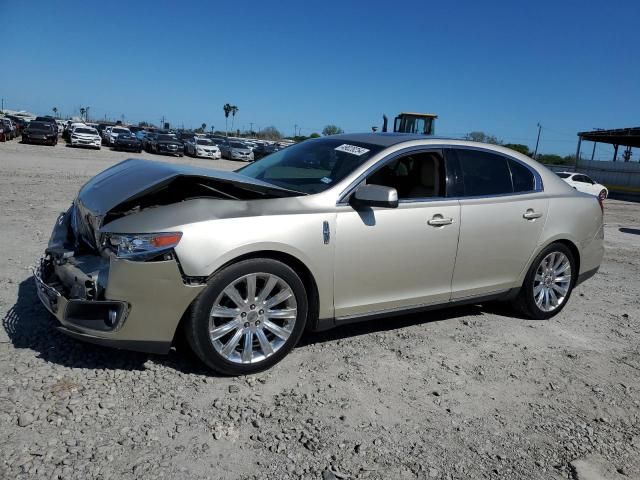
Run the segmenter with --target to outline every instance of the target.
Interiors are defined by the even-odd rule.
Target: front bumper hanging
[[[64,333],[81,340],[106,346],[155,353],[168,353],[176,330],[182,316],[204,285],[185,285],[176,260],[138,262],[114,257],[100,261],[108,262],[108,274],[104,285],[90,284],[83,290],[82,282],[87,282],[82,272],[90,279],[95,277],[95,273],[87,266],[95,267],[95,261],[83,262],[81,257],[74,262],[57,262],[48,254],[33,273],[39,298],[45,307],[60,323],[58,329]]]

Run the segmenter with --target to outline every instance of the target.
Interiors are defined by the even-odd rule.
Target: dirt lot
[[[241,378],[222,378],[211,375],[186,353],[174,352],[165,357],[117,351],[79,343],[54,331],[54,322],[37,300],[29,269],[43,251],[57,213],[67,208],[81,184],[93,175],[131,154],[23,145],[13,142],[0,145],[0,318],[0,478],[156,479],[160,478],[299,479],[467,479],[471,478],[546,479],[640,479],[640,204],[606,201],[606,256],[599,274],[576,290],[566,310],[550,321],[528,321],[511,317],[509,311],[496,306],[473,306],[379,321],[309,336],[278,366],[262,374]],[[239,165],[233,162],[166,158],[144,154],[135,156],[231,169]]]

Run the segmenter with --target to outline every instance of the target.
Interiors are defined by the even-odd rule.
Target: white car
[[[124,127],[115,126],[113,127],[112,127],[108,134],[107,140],[107,144],[111,146],[115,143],[115,141],[120,134],[126,134],[133,135],[129,129]]]
[[[97,130],[91,127],[84,125],[77,126],[72,129],[70,135],[70,143],[72,147],[87,147],[100,149],[101,147],[102,140]]]
[[[102,130],[101,134],[103,141],[104,144],[108,144],[108,140],[110,135],[110,133],[113,127],[111,126],[107,126]]]
[[[186,140],[184,146],[186,155],[191,155],[197,157],[216,159],[221,159],[221,152],[217,145],[209,139],[204,137],[193,137]]]
[[[599,197],[602,201],[608,197],[608,190],[605,186],[594,181],[585,174],[573,172],[557,172],[557,175],[576,190]]]
[[[64,121],[60,120],[56,120],[56,124],[58,125],[58,134],[61,135],[63,134],[64,130],[66,125]]]

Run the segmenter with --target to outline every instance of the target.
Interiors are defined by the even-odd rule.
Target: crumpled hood
[[[128,159],[96,175],[80,189],[76,203],[80,203],[83,209],[90,212],[92,216],[102,217],[119,204],[143,195],[152,190],[179,177],[198,177],[208,179],[214,179],[222,182],[249,186],[253,189],[259,191],[289,191],[267,183],[237,173],[147,160],[133,159]]]

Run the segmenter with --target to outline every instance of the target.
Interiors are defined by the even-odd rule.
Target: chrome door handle
[[[538,212],[536,212],[532,209],[528,209],[523,215],[523,219],[524,218],[528,220],[533,220],[542,217],[542,213]]]
[[[431,226],[438,227],[452,224],[453,222],[453,218],[445,218],[441,215],[439,214],[435,214],[427,223]]]

